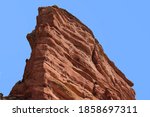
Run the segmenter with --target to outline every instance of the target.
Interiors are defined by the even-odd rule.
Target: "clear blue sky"
[[[26,34],[30,32],[34,29],[36,23],[37,9],[40,6],[50,6],[55,4],[62,8],[66,9],[78,18],[92,30],[95,36],[103,46],[105,52],[115,63],[131,81],[133,81],[135,85],[134,88],[136,92],[136,98],[141,100],[142,99],[150,99],[150,0],[5,0],[1,0],[0,5],[0,92],[4,92],[4,95],[8,95],[12,87],[17,81],[22,79],[23,74],[25,65],[25,59],[29,58],[31,50],[27,40],[26,39]]]

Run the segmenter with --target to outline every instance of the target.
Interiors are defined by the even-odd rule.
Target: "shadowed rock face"
[[[3,96],[2,92],[1,94],[0,92],[0,100],[23,100],[23,98],[21,97],[8,96]]]
[[[9,95],[23,99],[35,99],[58,100],[64,100],[68,99],[77,100],[81,99],[100,100],[121,100],[125,99],[130,100],[135,99],[135,93],[133,89],[132,90],[133,83],[126,78],[125,76],[106,55],[103,50],[102,47],[94,37],[92,31],[88,27],[83,24],[76,18],[65,10],[57,7],[56,5],[51,7],[40,7],[38,10],[39,14],[37,17],[37,24],[35,29],[31,33],[26,36],[28,40],[32,49],[30,60],[26,60],[26,65],[22,81],[16,83]]]

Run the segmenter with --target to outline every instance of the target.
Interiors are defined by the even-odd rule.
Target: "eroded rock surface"
[[[67,100],[65,99],[80,100],[88,99],[93,100],[119,100],[125,99],[130,100],[135,99],[135,93],[133,89],[132,90],[133,83],[126,78],[125,76],[106,55],[103,50],[102,47],[95,38],[91,30],[72,15],[65,10],[57,7],[56,5],[51,7],[40,7],[38,10],[39,14],[37,17],[37,24],[35,29],[31,33],[26,36],[28,40],[32,49],[31,58],[26,60],[26,65],[22,81],[17,82],[10,93],[10,96],[26,99]]]

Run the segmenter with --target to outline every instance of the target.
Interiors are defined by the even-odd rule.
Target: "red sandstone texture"
[[[132,90],[133,83],[126,78],[125,76],[106,55],[103,50],[102,47],[95,38],[91,30],[75,17],[69,13],[65,10],[57,7],[57,6],[50,7],[40,7],[38,10],[39,14],[37,17],[37,25],[35,29],[31,33],[26,36],[28,40],[32,49],[30,60],[26,60],[26,65],[22,81],[17,82],[8,96],[18,97],[20,99],[35,99],[58,100],[83,100],[87,99],[94,100],[131,100],[135,99],[135,93],[133,89]]]

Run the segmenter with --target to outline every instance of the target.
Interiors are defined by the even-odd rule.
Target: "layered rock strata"
[[[87,99],[92,100],[131,100],[135,99],[135,93],[133,89],[132,90],[133,83],[126,78],[126,77],[105,54],[101,46],[95,38],[91,30],[86,26],[79,20],[67,11],[56,6],[50,7],[41,7],[38,9],[37,24],[35,28],[31,33],[26,36],[30,44],[32,51],[30,59],[26,59],[26,65],[22,81],[17,82],[13,88],[9,95],[17,97],[21,99],[35,99],[58,100],[83,100]]]

